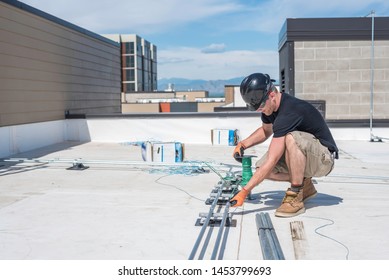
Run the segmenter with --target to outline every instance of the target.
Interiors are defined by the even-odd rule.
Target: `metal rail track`
[[[213,197],[213,201],[211,205],[208,213],[202,225],[201,229],[190,254],[188,260],[194,260],[201,245],[202,245],[201,250],[196,259],[202,260],[208,250],[209,241],[212,235],[213,231],[215,227],[211,226],[210,225],[211,220],[217,216],[220,222],[217,234],[216,239],[213,246],[212,251],[210,258],[211,260],[222,259],[224,251],[223,238],[227,236],[228,232],[228,225],[227,225],[229,217],[230,202],[228,201],[222,206],[220,206],[218,210],[224,210],[222,215],[217,215],[215,212],[216,207],[220,199],[226,198],[222,196],[223,188],[232,186],[228,180],[223,180],[218,183],[217,189],[217,194]],[[230,193],[233,193],[235,189],[233,187]],[[208,234],[205,235],[207,231],[208,228]]]
[[[285,258],[283,253],[272,223],[268,212],[264,213],[256,214],[256,220],[261,247],[264,260],[284,260]]]

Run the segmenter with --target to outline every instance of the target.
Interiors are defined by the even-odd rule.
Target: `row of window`
[[[123,69],[122,71],[123,81],[136,81],[136,77],[138,81],[138,82],[142,82],[142,77],[148,75],[150,78],[155,77],[155,79],[157,75],[156,71],[150,72],[152,71],[143,71],[139,69]],[[135,75],[135,71],[137,71],[137,78]]]
[[[142,52],[142,46],[141,44],[137,44],[137,51],[135,52],[135,43],[133,42],[124,42],[126,43],[122,43],[122,47],[124,50],[123,54],[130,54],[134,55],[135,53],[139,54],[141,54],[147,59],[156,59],[156,47],[153,47],[152,51],[149,44],[144,45],[144,49]]]
[[[156,69],[157,65],[158,64],[154,61],[143,58],[139,56],[138,56],[137,60],[135,58],[135,56],[131,56],[133,55],[129,56],[122,56],[122,62],[123,68],[135,68],[135,67],[144,69],[144,71],[149,71],[152,69]],[[139,61],[138,62],[138,65],[136,65],[136,61]]]
[[[140,41],[138,42],[122,42],[122,72],[123,86],[122,90],[125,92],[144,91],[153,91],[157,89],[157,71],[156,50],[156,46],[153,45],[151,50],[151,44],[146,42],[142,49],[142,45]]]
[[[157,89],[157,84],[155,80],[154,83],[150,82],[149,83],[139,84],[138,82],[138,87],[136,87],[136,83],[134,82],[129,82],[123,83],[123,92],[127,92],[144,91],[153,91]]]

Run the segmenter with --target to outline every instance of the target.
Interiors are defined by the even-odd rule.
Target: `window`
[[[143,81],[143,75],[141,70],[137,70],[138,78],[138,83],[143,84],[144,79]]]
[[[125,54],[134,54],[135,49],[134,44],[134,42],[126,42],[125,44],[124,42],[125,48]]]
[[[126,72],[125,73],[126,81],[135,81],[135,73],[134,69],[128,69],[124,71]]]
[[[135,90],[135,84],[133,83],[124,83],[123,86],[124,92],[134,92]]]
[[[124,67],[126,68],[133,67],[131,68],[135,67],[135,57],[133,56],[125,56],[125,63]]]

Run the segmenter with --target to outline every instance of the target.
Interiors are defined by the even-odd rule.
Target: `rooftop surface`
[[[141,146],[125,143],[73,142],[69,141],[16,155],[24,161],[0,161],[0,259],[5,260],[107,260],[187,260],[194,248],[202,227],[198,223],[200,213],[208,213],[211,205],[204,203],[223,176],[241,172],[242,167],[231,157],[233,146],[185,145],[185,161],[196,166],[203,166],[206,172],[190,172],[197,169],[183,166],[150,165],[142,160]],[[288,183],[265,181],[253,190],[251,197],[242,207],[229,209],[231,226],[225,227],[217,259],[230,260],[264,260],[256,222],[256,214],[268,212],[285,259],[322,260],[389,260],[389,206],[389,146],[388,142],[350,141],[336,141],[341,152],[333,171],[328,177],[314,178],[319,194],[305,204],[307,213],[291,218],[278,218],[273,215],[282,199]],[[210,259],[220,226],[208,227],[195,258]],[[246,154],[261,155],[267,150],[266,144],[247,150]],[[88,168],[84,170],[68,170],[76,159],[83,161]],[[292,225],[299,225],[301,238],[292,237]],[[214,212],[222,212],[224,205],[216,205]],[[32,163],[25,159],[38,159]]]

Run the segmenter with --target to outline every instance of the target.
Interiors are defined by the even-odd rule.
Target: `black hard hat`
[[[258,109],[260,105],[265,99],[272,88],[274,80],[272,80],[268,74],[257,73],[253,73],[242,80],[240,87],[240,91],[241,95],[247,106],[249,110],[254,111]]]

